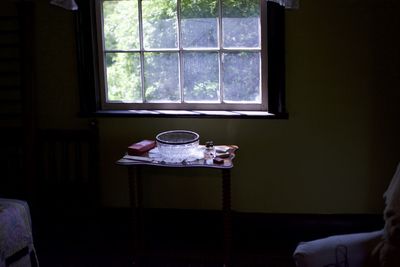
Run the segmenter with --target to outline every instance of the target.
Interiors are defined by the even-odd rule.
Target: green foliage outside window
[[[180,100],[179,83],[178,58],[176,52],[162,52],[154,53],[144,52],[144,67],[140,66],[140,48],[138,0],[127,0],[125,1],[104,1],[103,6],[105,59],[107,83],[107,99],[111,101],[134,102],[141,102],[143,97],[147,102],[160,101],[170,101],[175,102]],[[145,48],[177,48],[177,0],[142,0],[143,41]],[[233,53],[224,56],[230,60],[224,71],[229,72],[220,82],[225,84],[225,93],[231,101],[260,101],[259,84],[259,52],[255,52]],[[182,61],[192,64],[192,68],[184,71],[187,76],[182,78],[185,97],[190,101],[216,101],[220,96],[218,78],[218,65],[218,57],[212,56],[207,51],[203,54],[192,52],[189,59]],[[209,44],[213,48],[213,41],[217,42],[215,37],[216,32],[218,12],[220,4],[218,0],[180,0],[181,21],[186,20],[197,25],[204,25],[204,31],[199,35],[199,39],[208,39],[201,44]],[[246,18],[259,18],[259,0],[221,0],[223,18],[244,18],[231,28],[236,29],[247,29],[250,22]],[[241,46],[246,45],[251,38],[251,46],[259,46],[258,28],[252,31],[243,31],[238,34],[232,31],[226,33],[231,44]],[[144,69],[144,97],[142,91],[141,69]],[[198,56],[198,65],[195,61],[194,55]],[[228,36],[234,33],[238,36]],[[191,41],[196,43],[196,38]]]

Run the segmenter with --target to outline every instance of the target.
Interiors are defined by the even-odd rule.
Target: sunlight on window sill
[[[260,111],[230,111],[196,110],[100,110],[93,114],[98,116],[123,117],[194,117],[205,118],[203,117],[226,118],[254,118],[277,119],[285,119],[289,116],[286,113],[282,114],[273,114],[268,112]]]

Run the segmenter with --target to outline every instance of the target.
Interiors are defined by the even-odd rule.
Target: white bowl
[[[157,147],[161,156],[165,159],[175,161],[182,161],[187,159],[193,155],[196,151],[198,147],[199,143],[199,134],[191,131],[183,130],[173,130],[160,133],[156,136]]]

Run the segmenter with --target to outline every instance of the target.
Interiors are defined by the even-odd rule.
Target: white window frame
[[[136,50],[122,51],[112,50],[112,52],[139,52],[143,61],[143,54],[147,52],[168,52],[179,53],[180,63],[182,67],[182,53],[187,52],[219,52],[219,60],[221,60],[222,53],[227,52],[236,52],[243,51],[260,52],[260,85],[261,103],[231,103],[227,102],[223,103],[202,103],[198,102],[190,103],[172,103],[168,102],[160,103],[135,103],[111,102],[107,102],[106,91],[106,75],[105,56],[107,51],[104,46],[103,29],[102,2],[107,0],[96,0],[95,3],[97,32],[98,65],[100,89],[99,94],[101,103],[100,104],[102,110],[179,110],[195,110],[204,111],[208,110],[225,111],[255,111],[268,112],[268,96],[267,57],[267,47],[263,33],[266,32],[266,22],[265,15],[266,4],[263,4],[264,1],[260,0],[260,15],[261,19],[260,28],[261,47],[257,48],[229,49],[221,47],[221,40],[219,42],[219,47],[215,49],[204,48],[200,49],[185,49],[180,45],[175,49],[144,49],[142,44],[140,50]],[[222,20],[218,18],[219,24],[219,32],[221,32],[222,26]],[[219,18],[221,18],[222,8],[219,0]],[[178,7],[178,24],[180,24],[180,13]],[[183,91],[183,86],[181,81],[180,84],[181,96]],[[221,98],[223,98],[223,89],[220,88]],[[221,75],[222,68],[220,68],[220,87],[221,85]],[[180,5],[180,0],[177,0],[178,6]],[[219,38],[221,39],[222,34],[218,34]],[[143,80],[142,82],[142,93],[143,91]],[[138,30],[142,31],[141,26]],[[140,32],[140,38],[143,36]],[[178,28],[178,36],[180,35]]]

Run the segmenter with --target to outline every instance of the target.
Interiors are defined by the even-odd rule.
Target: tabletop
[[[235,145],[216,145],[217,153],[217,157],[221,159],[221,163],[215,163],[215,161],[207,161],[203,158],[192,161],[185,161],[174,163],[161,160],[157,160],[153,158],[149,157],[149,153],[147,152],[139,156],[131,156],[127,154],[117,161],[116,164],[124,166],[147,165],[151,166],[168,167],[186,168],[191,167],[208,168],[221,169],[229,169],[233,168],[233,160],[235,157],[236,150],[239,148]],[[229,147],[225,153],[218,153],[218,147]]]

